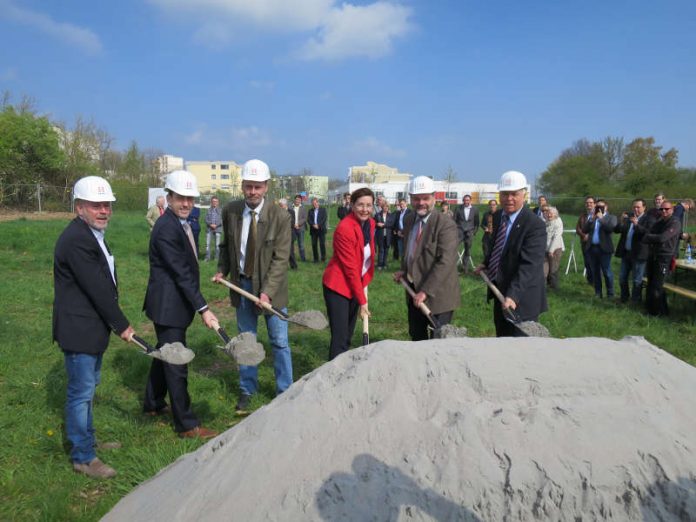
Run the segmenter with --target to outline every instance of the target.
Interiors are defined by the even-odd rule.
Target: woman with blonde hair
[[[559,273],[561,258],[565,249],[564,242],[562,237],[563,231],[563,223],[555,206],[547,206],[544,211],[544,215],[546,223],[547,237],[547,242],[544,266],[544,273],[549,287],[554,290],[558,290],[559,286]]]

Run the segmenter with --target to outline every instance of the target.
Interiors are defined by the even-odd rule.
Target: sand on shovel
[[[180,342],[174,342],[172,343],[167,343],[158,349],[147,354],[153,357],[162,360],[171,364],[180,365],[187,364],[192,361],[196,354],[191,350],[187,348]]]
[[[264,360],[265,356],[265,351],[262,344],[257,342],[255,333],[249,332],[244,332],[231,339],[222,349],[228,355],[236,361],[240,365],[256,366]]]
[[[436,339],[444,339],[453,338],[466,337],[468,333],[467,327],[460,327],[450,324],[446,324],[434,329],[433,332],[433,337]]]
[[[328,322],[325,316],[321,312],[313,310],[308,310],[295,313],[289,318],[291,322],[302,325],[315,330],[321,330],[328,327]]]
[[[347,352],[294,383],[287,391],[234,427],[168,467],[123,498],[103,520],[111,521],[263,520],[268,521],[398,521],[663,520],[694,520],[696,513],[696,369],[637,337],[616,341],[600,338],[557,339],[549,338],[460,338],[417,342],[385,341]]]

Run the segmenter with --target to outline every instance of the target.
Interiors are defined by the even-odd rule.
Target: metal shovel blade
[[[147,353],[151,357],[155,358],[174,365],[182,365],[187,364],[193,360],[196,354],[191,350],[187,348],[180,342],[175,342],[173,343],[166,343],[160,348]]]
[[[256,336],[250,332],[245,332],[233,338],[222,348],[225,353],[231,357],[240,365],[251,366],[255,366],[261,363],[265,357],[265,351],[262,344],[256,341]]]

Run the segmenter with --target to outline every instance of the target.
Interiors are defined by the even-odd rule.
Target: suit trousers
[[[414,341],[427,340],[432,338],[431,331],[429,331],[430,322],[420,309],[414,305],[410,295],[407,299],[409,334],[413,342]],[[453,316],[453,311],[449,311],[433,315],[437,322],[442,326],[450,323]]]
[[[465,269],[468,265],[467,264],[468,259],[471,257],[471,249],[473,241],[473,235],[471,231],[463,232],[461,240],[464,246],[464,255],[463,259]]]
[[[667,316],[669,311],[666,296],[663,285],[667,276],[670,272],[671,257],[663,256],[655,256],[650,258],[647,263],[647,272],[648,284],[646,292],[646,305],[648,314],[658,316]]]
[[[592,277],[595,290],[595,295],[602,298],[602,275],[604,276],[605,288],[607,297],[614,297],[613,273],[611,266],[612,253],[606,253],[602,251],[599,245],[592,244],[587,251],[591,265]]]
[[[349,299],[323,285],[323,291],[331,333],[329,352],[329,360],[333,359],[339,355],[347,351],[350,347],[350,343],[354,332],[359,310],[359,305],[357,300],[353,298]]]
[[[187,387],[188,365],[173,365],[153,358],[146,388],[143,408],[144,412],[158,411],[166,406],[165,397],[169,393],[172,415],[176,432],[182,432],[190,430],[201,425],[191,408],[191,402]],[[186,329],[154,324],[158,343],[157,348],[162,347],[165,343],[180,342],[186,346]]]
[[[321,260],[322,262],[326,261],[326,231],[319,229],[320,230],[310,228],[310,232],[312,245],[313,259],[314,263],[319,261],[319,250],[321,254]]]
[[[294,228],[292,230],[292,235],[291,252],[294,257],[295,241],[298,245],[299,257],[301,261],[306,261],[304,245],[304,235],[305,229],[302,227],[298,229]]]

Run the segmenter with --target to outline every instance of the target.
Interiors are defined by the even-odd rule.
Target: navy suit
[[[322,262],[326,261],[326,244],[327,222],[327,213],[325,208],[319,207],[316,218],[315,217],[315,209],[313,208],[309,209],[307,213],[307,222],[309,226],[310,234],[312,243],[313,259],[314,262],[318,262],[319,258],[318,246],[321,253],[321,260]],[[314,224],[318,225],[318,228],[314,228]]]
[[[528,208],[523,206],[513,224],[503,250],[498,274],[488,274],[504,296],[512,299],[517,305],[516,311],[523,321],[536,321],[541,313],[547,310],[546,288],[543,267],[546,245],[546,225]],[[494,306],[494,319],[497,336],[514,336],[517,331],[503,316],[501,303],[495,298]],[[500,227],[503,211],[498,209],[493,218],[493,245]],[[493,247],[484,263],[488,267],[493,251]],[[489,290],[489,300],[494,297]]]
[[[163,215],[157,220],[151,234],[149,251],[150,267],[150,274],[143,308],[147,316],[154,322],[159,347],[166,343],[179,341],[186,345],[186,329],[191,324],[196,312],[208,306],[200,292],[198,263],[188,238],[179,219],[170,208]],[[190,399],[187,389],[187,365],[172,365],[159,360],[153,359],[145,395],[144,408],[146,412],[161,410],[166,404],[164,400],[168,390],[176,432],[181,432],[191,430],[200,424],[190,408]]]

